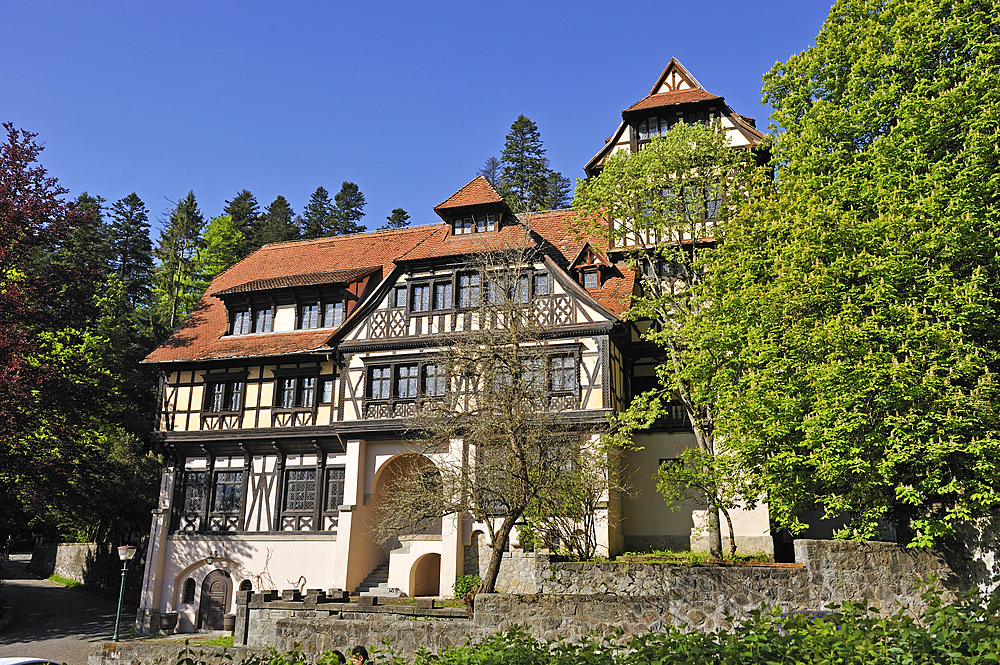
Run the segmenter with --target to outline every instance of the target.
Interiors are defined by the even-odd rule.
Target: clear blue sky
[[[761,75],[776,63],[811,45],[830,7],[825,1],[803,0],[647,2],[278,2],[113,2],[14,0],[0,3],[0,119],[39,134],[43,164],[74,196],[84,190],[113,201],[135,191],[147,203],[154,225],[172,201],[193,190],[206,217],[217,215],[240,188],[250,189],[263,207],[281,193],[299,214],[317,185],[336,193],[344,179],[357,182],[368,201],[364,223],[376,229],[394,207],[404,207],[417,224],[439,221],[430,209],[472,178],[488,157],[500,154],[508,127],[521,112],[537,123],[553,168],[575,180],[621,119],[620,111],[644,96],[671,57],[677,57],[711,93],[724,96],[731,107],[766,126],[769,110],[760,105]]]

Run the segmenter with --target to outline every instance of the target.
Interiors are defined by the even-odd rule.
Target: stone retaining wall
[[[29,567],[32,572],[41,577],[47,577],[55,575],[82,583],[87,583],[91,565],[96,559],[97,547],[96,543],[62,543],[57,545],[53,544],[35,545]]]
[[[175,643],[171,644],[142,642],[98,643],[92,648],[86,665],[171,665],[177,661],[181,653],[187,647]],[[214,647],[192,646],[196,660],[200,659],[207,665],[240,665],[252,663],[257,664],[267,656],[268,650],[244,647]]]
[[[763,604],[790,612],[818,611],[845,601],[869,601],[878,611],[893,612],[903,606],[919,613],[925,607],[918,579],[936,577],[938,588],[954,589],[959,583],[942,557],[931,551],[909,549],[895,544],[800,540],[795,542],[796,564],[687,566],[625,562],[559,563],[544,554],[508,558],[506,586],[538,586],[543,593],[493,594],[477,596],[474,622],[461,618],[465,611],[454,608],[431,609],[422,598],[419,606],[347,603],[343,592],[310,590],[304,596],[295,591],[263,594],[242,592],[237,627],[238,643],[245,637],[249,645],[270,645],[284,652],[298,643],[310,658],[332,648],[344,651],[357,644],[378,645],[387,638],[395,651],[409,656],[423,646],[435,651],[520,625],[537,638],[578,640],[592,630],[606,635],[612,627],[623,630],[626,636],[660,630],[669,625],[702,630],[724,628],[726,615],[741,619]]]

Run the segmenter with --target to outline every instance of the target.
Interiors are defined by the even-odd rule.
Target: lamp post
[[[121,546],[117,548],[118,550],[118,555],[123,564],[121,578],[121,585],[113,639],[114,643],[119,641],[119,626],[124,589],[125,581],[125,576],[129,562],[134,556],[137,549],[133,546]]]

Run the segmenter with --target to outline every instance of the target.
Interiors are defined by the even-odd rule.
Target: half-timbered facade
[[[442,222],[415,228],[267,245],[217,277],[181,328],[146,359],[161,371],[161,397],[156,434],[166,456],[159,507],[154,515],[139,613],[177,612],[181,631],[212,627],[232,606],[237,588],[339,588],[353,593],[381,580],[409,595],[449,594],[456,576],[471,572],[487,530],[467,517],[449,515],[428,530],[379,545],[371,534],[372,508],[400,473],[427,468],[460,449],[419,456],[407,446],[402,433],[420,401],[449,389],[440,358],[449,340],[483,323],[476,310],[488,287],[470,266],[469,257],[516,237],[528,240],[534,251],[516,293],[548,333],[545,378],[553,403],[586,442],[599,436],[608,414],[624,409],[633,395],[652,386],[655,358],[638,340],[639,324],[623,318],[640,283],[606,239],[581,237],[573,231],[571,210],[515,216],[481,175],[434,208]],[[673,514],[655,491],[654,470],[693,442],[679,411],[641,438],[642,447],[623,460],[637,490],[631,499],[610,498],[600,506],[598,545],[607,554],[649,547],[692,547],[698,506]],[[674,118],[718,118],[750,144],[760,138],[750,120],[737,115],[672,60],[649,96],[626,110],[616,134],[586,168],[594,174],[612,149],[640,150],[655,117],[657,132],[667,130]],[[736,518],[743,549],[770,549],[766,512]]]

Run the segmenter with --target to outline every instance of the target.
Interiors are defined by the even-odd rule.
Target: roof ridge
[[[349,234],[343,234],[314,238],[304,238],[268,243],[260,247],[257,251],[267,248],[284,247],[294,244],[329,242],[347,238],[351,238],[369,235],[371,236],[410,232],[420,230],[434,225],[434,223],[429,223],[396,229],[389,229],[370,231],[366,231]]]

